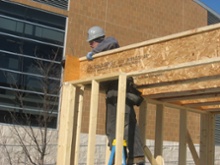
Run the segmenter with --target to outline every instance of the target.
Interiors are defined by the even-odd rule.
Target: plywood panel
[[[92,76],[102,75],[107,73],[120,72],[118,71],[128,72],[140,70],[145,69],[150,69],[159,67],[164,66],[174,65],[187,62],[196,61],[208,58],[219,57],[220,47],[220,29],[215,29],[213,30],[197,34],[192,32],[191,31],[191,35],[184,36],[180,36],[177,38],[166,40],[162,42],[161,41],[149,43],[145,46],[130,49],[114,53],[104,56],[100,56],[96,58],[92,61],[82,60],[80,63],[80,68],[81,78]],[[218,66],[215,67],[218,68]]]
[[[79,79],[80,73],[79,67],[80,63],[78,58],[74,56],[70,55],[66,55],[65,67],[64,72],[64,82],[66,81],[75,80]]]

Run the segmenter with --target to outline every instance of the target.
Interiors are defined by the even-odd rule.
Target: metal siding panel
[[[67,10],[68,6],[68,0],[32,0],[34,1],[45,4],[59,8]]]
[[[210,12],[208,10],[208,25],[215,24],[215,23],[219,23],[220,21],[220,19],[214,15]]]

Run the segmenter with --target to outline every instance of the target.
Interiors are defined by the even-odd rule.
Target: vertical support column
[[[213,114],[201,114],[201,122],[200,141],[200,165],[214,165],[214,155],[215,151],[214,144],[214,138],[215,122],[215,118]]]
[[[155,138],[155,146],[154,155],[155,159],[158,155],[162,155],[161,156],[163,155],[162,151],[163,153],[162,147],[163,149],[163,119],[164,105],[160,104],[157,104],[156,111],[156,123]]]
[[[119,77],[118,86],[118,90],[117,107],[117,111],[116,128],[116,151],[115,164],[120,165],[122,162],[122,152],[123,146],[124,128],[124,122],[125,110],[126,92],[126,84],[127,76],[124,74],[120,74]]]
[[[79,96],[77,108],[78,110],[78,116],[76,134],[76,139],[75,154],[75,159],[74,164],[78,164],[79,155],[80,151],[80,138],[81,130],[82,122],[82,118],[83,102],[84,90],[84,86],[80,87],[77,92],[78,92]]]
[[[186,153],[187,145],[186,147],[187,141],[186,137],[187,135],[187,110],[183,109],[181,109],[180,112],[180,120],[179,135],[179,165],[186,165]]]
[[[74,155],[73,152],[72,144],[73,136],[74,118],[75,110],[74,111],[76,92],[76,87],[69,83],[64,83],[63,86],[62,90],[61,107],[60,117],[59,134],[58,142],[57,165],[67,165],[74,164],[70,161],[72,160],[71,156]]]
[[[147,122],[147,102],[148,101],[144,100],[141,105],[139,111],[140,109],[139,114],[139,124],[141,135],[141,140],[144,144],[142,145],[146,145],[146,138]]]
[[[143,140],[146,144],[146,134],[145,132],[147,128],[146,129],[147,123],[147,109],[149,100],[146,98],[144,102],[141,104],[140,111],[140,115],[139,120],[140,118],[140,125],[139,123],[141,132],[142,136],[141,134],[142,142]],[[144,153],[147,158],[152,165],[158,165],[158,163],[151,152],[147,145],[145,144],[143,148],[144,149]]]
[[[89,128],[88,142],[87,159],[87,164],[94,164],[95,147],[96,139],[97,120],[98,106],[99,86],[99,82],[98,82],[95,80],[93,80],[92,83],[91,99],[90,106],[90,111]]]

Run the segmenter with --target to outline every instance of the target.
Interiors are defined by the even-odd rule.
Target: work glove
[[[88,52],[86,56],[87,60],[92,60],[93,59],[92,55],[93,57],[93,52]]]

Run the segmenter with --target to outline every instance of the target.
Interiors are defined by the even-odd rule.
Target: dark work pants
[[[144,156],[143,145],[141,141],[140,133],[139,128],[137,124],[136,115],[134,110],[133,105],[126,104],[125,115],[124,134],[124,140],[128,141],[127,142],[128,154],[128,158],[130,158],[131,159],[135,157]],[[109,145],[111,148],[112,142],[116,137],[116,117],[117,111],[116,113],[117,108],[117,104],[116,101],[109,101],[107,98],[106,103],[107,107],[106,122],[106,133],[109,141]]]

